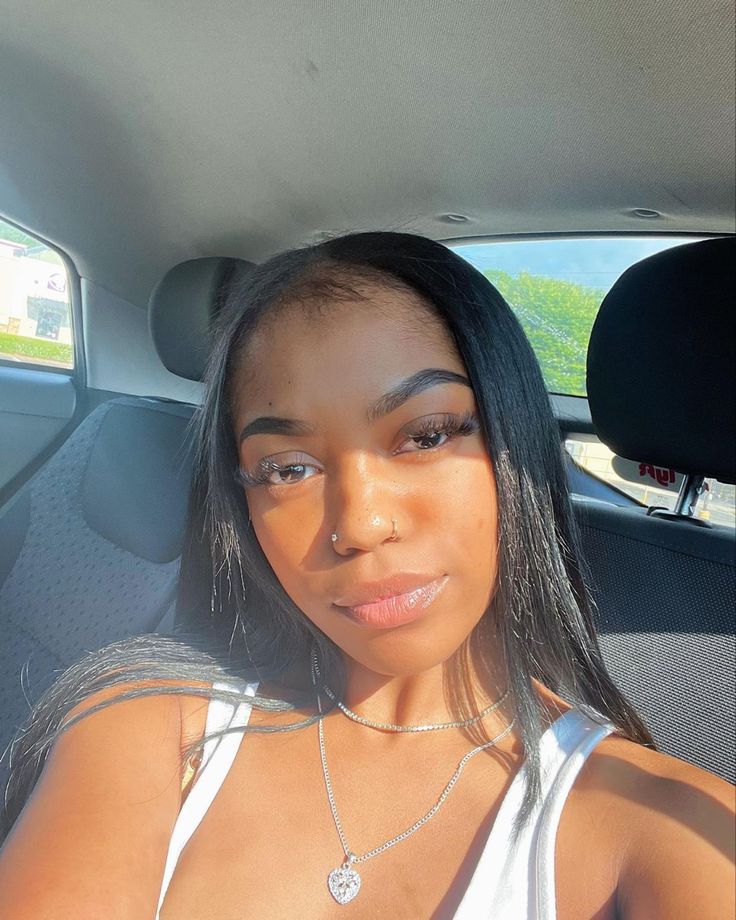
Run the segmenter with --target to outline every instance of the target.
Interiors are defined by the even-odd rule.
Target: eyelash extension
[[[467,436],[479,430],[480,426],[478,419],[471,411],[467,411],[460,416],[447,414],[429,417],[421,420],[415,429],[405,432],[408,438],[417,438],[434,434],[446,434],[449,439],[459,436]]]
[[[444,434],[451,440],[456,437],[463,437],[475,433],[480,427],[477,417],[469,410],[459,416],[448,414],[428,417],[421,420],[413,430],[405,432],[407,438],[414,439],[436,434]],[[298,459],[292,463],[281,465],[267,458],[257,465],[255,474],[251,474],[239,467],[235,471],[235,479],[238,484],[246,488],[253,488],[267,483],[272,472],[287,469],[296,466],[309,464],[303,463]]]
[[[267,483],[272,472],[289,468],[294,466],[305,465],[309,465],[298,461],[283,465],[278,464],[267,458],[257,464],[255,475],[252,475],[240,467],[236,468],[235,473],[235,479],[238,484],[246,488],[253,488]]]

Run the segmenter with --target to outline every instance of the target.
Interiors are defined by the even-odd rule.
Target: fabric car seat
[[[175,595],[191,475],[192,451],[188,432],[195,406],[159,399],[124,396],[106,401],[90,413],[52,457],[0,511],[0,755],[0,788],[4,787],[7,765],[7,746],[29,712],[29,707],[61,672],[90,650],[129,636],[173,629]],[[192,380],[201,380],[206,357],[209,324],[235,271],[246,271],[250,264],[230,259],[197,259],[172,268],[155,290],[148,307],[151,332],[161,360],[172,372]]]
[[[574,502],[581,529],[585,562],[598,608],[602,650],[611,674],[645,719],[659,748],[735,782],[734,615],[736,608],[736,540],[733,528],[705,524],[685,515],[673,516],[576,497]],[[736,348],[734,272],[736,242],[731,237],[678,246],[643,260],[627,270],[604,299],[591,334],[587,366],[588,400],[597,437],[619,456],[696,476],[713,477],[728,484],[736,482]]]

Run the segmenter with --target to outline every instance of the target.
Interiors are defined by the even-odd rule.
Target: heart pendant
[[[346,904],[355,898],[360,891],[361,883],[361,878],[359,874],[346,863],[341,867],[334,870],[328,875],[328,885],[331,893],[335,900],[340,904]]]

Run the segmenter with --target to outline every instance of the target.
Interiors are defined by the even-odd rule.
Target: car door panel
[[[0,366],[0,491],[49,447],[72,418],[77,404],[77,395],[72,378],[68,375],[10,366]]]

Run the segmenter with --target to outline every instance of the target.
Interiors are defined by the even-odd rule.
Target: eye
[[[256,466],[255,470],[251,472],[238,468],[235,475],[239,484],[247,488],[253,488],[263,485],[276,487],[294,485],[311,478],[315,472],[319,472],[319,468],[314,464],[304,462],[300,456],[292,462],[286,463],[278,463],[272,458],[263,458]]]
[[[449,440],[449,434],[445,431],[437,430],[421,434],[411,436],[411,439],[419,449],[424,450],[434,449]]]
[[[289,464],[282,466],[273,466],[270,474],[266,480],[267,484],[274,485],[294,484],[310,477],[309,470],[315,468],[305,464]]]
[[[407,453],[426,452],[440,448],[450,441],[457,437],[467,436],[479,430],[479,422],[472,412],[467,412],[461,415],[445,414],[424,417],[411,423],[404,428],[403,432],[406,437],[397,453]]]

